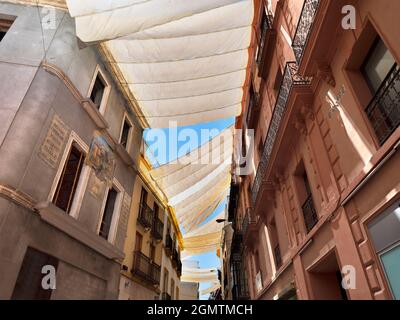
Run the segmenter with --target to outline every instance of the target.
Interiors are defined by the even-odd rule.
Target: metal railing
[[[365,111],[377,136],[380,145],[382,145],[398,127],[400,123],[400,69],[399,65],[395,64],[383,82]]]
[[[257,222],[256,218],[253,215],[253,213],[252,208],[247,208],[246,211],[246,213],[242,223],[242,232],[244,237],[246,237],[247,232],[250,226],[252,226],[256,224]]]
[[[161,267],[155,263],[148,257],[139,251],[135,251],[134,256],[134,261],[132,271],[133,274],[153,284],[159,284],[160,282]]]
[[[303,57],[304,51],[309,39],[310,31],[313,25],[318,8],[321,0],[305,0],[304,3],[295,34],[293,39],[292,46],[295,56],[297,64],[300,65]]]
[[[231,249],[232,253],[240,253],[243,247],[243,236],[241,231],[237,230],[235,230],[232,240]]]
[[[310,232],[315,225],[316,225],[318,221],[318,217],[315,209],[311,193],[302,206],[302,209],[307,232]]]
[[[177,268],[178,264],[179,259],[180,260],[178,252],[176,249],[173,249],[172,252],[172,259],[171,261],[174,268]]]
[[[143,227],[147,228],[151,228],[153,224],[154,216],[154,212],[147,204],[143,203],[141,203],[139,208],[138,221]]]
[[[248,288],[248,283],[245,270],[244,270],[242,261],[236,257],[236,259],[232,259],[231,263],[232,267],[232,296],[233,300],[247,300],[251,297],[250,296]]]
[[[286,65],[283,78],[275,104],[271,121],[268,130],[266,139],[264,143],[262,157],[257,169],[256,176],[252,188],[252,201],[255,203],[265,172],[267,168],[270,157],[282,119],[284,116],[286,109],[288,100],[293,86],[302,85],[310,85],[312,79],[300,77],[297,72],[298,68],[295,62],[288,62]]]
[[[154,218],[154,219],[151,233],[154,239],[155,238],[157,240],[162,240],[163,234],[163,229],[164,225],[162,221],[157,217]]]
[[[170,234],[167,234],[166,237],[165,246],[165,250],[167,255],[172,255],[173,249],[173,242],[172,238]]]

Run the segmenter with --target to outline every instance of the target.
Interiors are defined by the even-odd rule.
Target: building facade
[[[164,219],[164,237],[162,255],[161,284],[161,293],[160,300],[180,300],[181,294],[180,283],[181,285],[180,279],[182,272],[181,252],[182,248],[182,237],[176,220],[169,207]]]
[[[134,187],[131,211],[129,219],[127,237],[124,250],[125,256],[121,271],[120,294],[119,298],[126,300],[151,300],[158,299],[160,295],[161,263],[162,257],[162,244],[164,228],[165,208],[157,198],[150,184],[146,183],[146,175],[142,173],[141,178],[137,179]],[[139,170],[141,173],[146,170],[146,163],[145,158],[141,157],[142,164]]]
[[[0,140],[0,270],[0,299],[118,299],[120,269],[133,191],[137,178],[136,170],[142,134],[142,129],[133,113],[121,95],[96,46],[84,47],[76,39],[74,29],[74,23],[66,11],[52,8],[53,19],[51,26],[45,27],[43,17],[45,13],[40,7],[5,3],[1,2],[0,7],[1,40],[0,45],[0,107],[1,111]],[[44,290],[40,280],[46,272],[56,274],[53,290]]]
[[[256,51],[249,78],[247,108],[242,118],[237,121],[237,128],[254,130],[254,160],[250,165],[255,169],[252,175],[237,176],[230,197],[230,219],[234,229],[230,256],[237,254],[239,270],[244,270],[249,280],[247,284],[236,277],[243,273],[232,267],[233,286],[237,285],[253,299],[399,299],[400,241],[399,205],[400,177],[399,129],[400,117],[400,45],[395,31],[400,27],[396,14],[400,9],[398,1],[285,0],[260,1],[259,19],[255,22],[256,36],[254,40]],[[243,143],[236,145],[240,152],[249,147],[249,138],[244,134],[240,139]]]
[[[180,287],[182,237],[172,211],[162,193],[152,181],[150,173],[151,168],[143,152],[143,131],[142,124],[130,102],[125,100],[117,77],[101,45],[84,45],[75,37],[75,23],[68,13],[64,1],[45,2],[52,7],[42,7],[37,3],[9,1],[0,3],[0,76],[4,81],[0,81],[0,253],[0,299],[179,299]],[[42,281],[44,276],[48,276],[48,288]]]

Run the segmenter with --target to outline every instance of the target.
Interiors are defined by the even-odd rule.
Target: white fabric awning
[[[151,171],[151,175],[158,185],[164,192],[169,200],[170,205],[173,207],[179,222],[184,228],[187,233],[203,222],[226,197],[230,186],[231,178],[231,167],[233,147],[233,128],[229,127],[216,136],[208,142],[176,160],[156,168]]]
[[[218,270],[216,269],[199,269],[187,268],[183,268],[182,271],[181,281],[188,282],[208,282],[217,283],[218,281]]]
[[[216,222],[217,219],[221,219],[225,216],[225,212],[222,211],[212,220],[204,224],[185,234],[183,238],[184,248],[182,255],[184,257],[216,251],[220,244],[221,236],[221,231],[224,225]]]
[[[75,18],[77,35],[83,41],[88,43],[102,41],[111,57],[109,63],[113,64],[121,75],[120,84],[128,87],[147,122],[150,127],[168,127],[169,121],[177,121],[179,125],[187,125],[240,115],[242,110],[243,92],[249,67],[249,50],[251,46],[254,11],[253,0],[203,0],[199,1],[177,0],[66,0],[71,16]]]

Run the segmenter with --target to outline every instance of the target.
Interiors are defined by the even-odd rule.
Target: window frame
[[[14,23],[17,18],[17,16],[15,16],[4,14],[0,14],[0,27],[0,31],[3,32],[5,33],[3,37],[1,38],[0,43],[2,42],[4,38],[10,30],[12,27]],[[1,31],[1,30],[6,29],[8,29],[5,31]]]
[[[373,92],[369,83],[362,70],[363,65],[368,58],[374,47],[378,38],[379,38],[392,55],[396,63],[400,64],[399,58],[388,42],[384,34],[382,34],[379,28],[371,16],[368,16],[362,27],[358,37],[352,47],[351,53],[344,63],[342,69],[346,87],[349,88],[352,95],[363,120],[363,124],[366,128],[368,133],[368,138],[375,149],[377,151],[382,148],[384,144],[380,145],[378,137],[368,116],[365,111],[375,94]],[[359,92],[367,92],[367,94],[362,94]]]
[[[100,104],[98,110],[101,115],[104,115],[108,101],[111,90],[111,83],[106,75],[104,71],[100,66],[101,65],[96,65],[96,67],[88,90],[87,97],[91,102],[91,96],[97,77],[100,76],[101,80],[103,80],[105,86],[102,99]]]
[[[81,150],[87,156],[89,152],[89,148],[87,144],[73,131],[71,131],[68,141],[66,145],[55,176],[48,196],[48,201],[54,204],[53,199],[55,195],[59,181],[61,177],[72,146],[75,143]],[[84,161],[78,181],[74,196],[72,201],[70,210],[67,214],[73,218],[78,219],[80,209],[82,205],[83,199],[87,186],[91,170],[91,169]]]
[[[118,143],[122,145],[121,142],[125,120],[130,126],[130,128],[128,134],[128,138],[126,144],[125,150],[129,153],[131,148],[133,135],[134,126],[132,121],[126,112],[125,112],[123,117],[121,126],[120,127],[120,131],[119,136]]]
[[[123,198],[125,192],[122,186],[115,177],[113,178],[113,182],[111,187],[106,188],[104,194],[96,230],[96,234],[100,237],[101,224],[105,211],[106,204],[109,192],[113,187],[118,193],[115,202],[111,222],[109,233],[107,239],[103,238],[104,239],[112,244],[115,244],[116,237],[118,229],[118,223],[119,221]]]

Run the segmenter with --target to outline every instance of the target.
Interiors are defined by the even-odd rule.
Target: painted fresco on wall
[[[93,168],[97,178],[105,182],[109,185],[111,185],[113,179],[115,167],[115,157],[113,152],[106,139],[100,133],[96,133],[91,143],[90,148],[89,154],[87,158],[87,165]]]

